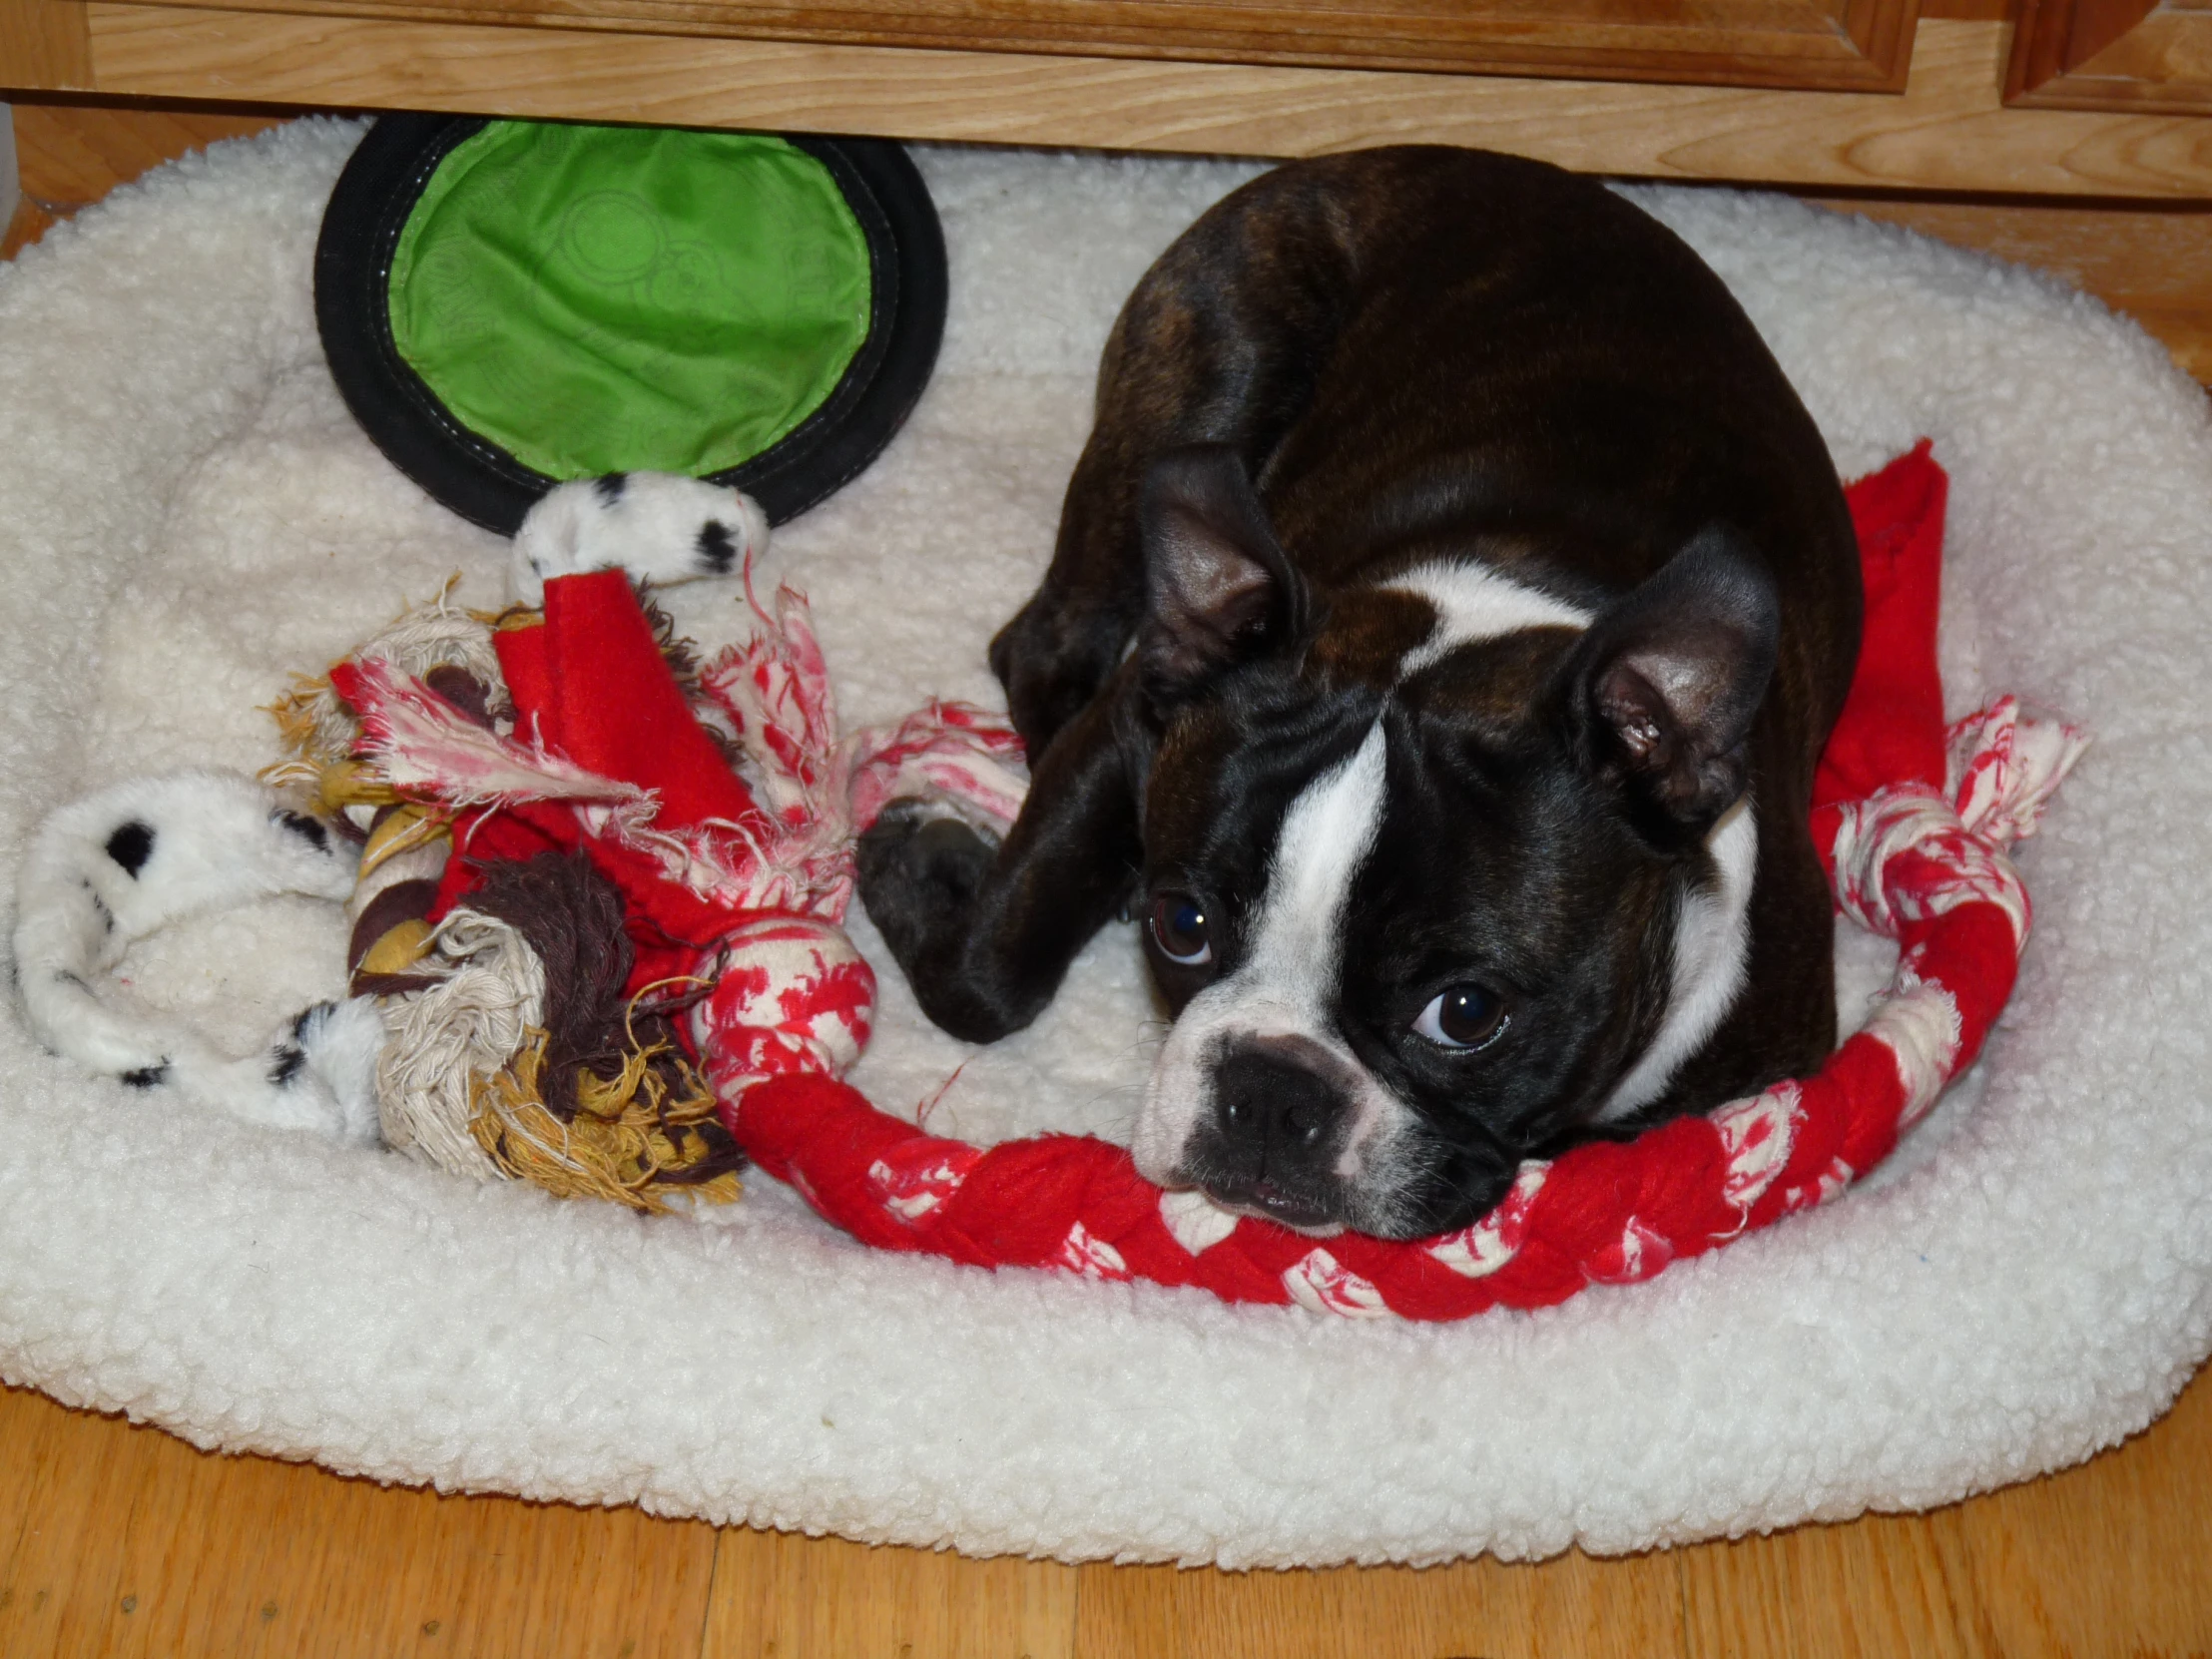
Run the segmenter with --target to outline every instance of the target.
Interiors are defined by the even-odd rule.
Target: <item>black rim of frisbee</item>
[[[326,209],[314,259],[314,298],[318,326],[331,373],[349,409],[376,445],[399,470],[460,516],[501,535],[513,535],[531,506],[557,481],[461,423],[397,350],[390,319],[389,283],[394,255],[404,228],[430,178],[451,150],[490,124],[483,118],[399,113],[380,118],[346,164]],[[773,523],[784,523],[835,492],[869,464],[902,425],[930,376],[943,332],[947,275],[941,229],[923,181],[904,149],[888,141],[780,135],[827,169],[854,215],[867,247],[871,293],[867,335],[831,392],[787,435],[739,465],[708,475],[711,482],[739,487],[758,500]]]

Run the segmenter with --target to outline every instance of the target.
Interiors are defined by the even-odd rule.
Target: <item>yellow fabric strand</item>
[[[729,1203],[743,1191],[735,1172],[674,1188],[662,1178],[689,1169],[710,1153],[710,1146],[694,1127],[715,1115],[714,1093],[686,1062],[678,1061],[685,1092],[674,1095],[652,1061],[670,1049],[665,1043],[631,1047],[618,1074],[605,1079],[586,1069],[577,1078],[579,1108],[573,1121],[564,1123],[543,1104],[540,1082],[548,1033],[534,1027],[505,1069],[474,1079],[471,1132],[503,1173],[532,1182],[561,1197],[590,1196],[656,1214],[667,1210],[666,1192],[678,1189],[704,1202]]]
[[[401,975],[412,971],[429,955],[432,929],[428,921],[417,918],[398,923],[373,941],[354,968],[354,978]]]
[[[442,810],[417,804],[407,804],[386,815],[369,833],[360,861],[359,880],[364,883],[387,859],[450,834],[450,822]]]

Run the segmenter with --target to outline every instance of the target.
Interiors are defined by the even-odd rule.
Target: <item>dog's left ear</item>
[[[1168,452],[1152,462],[1141,489],[1139,519],[1146,564],[1147,612],[1138,643],[1149,688],[1171,699],[1186,694],[1219,670],[1277,648],[1303,631],[1307,599],[1303,581],[1276,540],[1241,458],[1227,445],[1200,445]]]
[[[1567,687],[1590,764],[1623,779],[1665,818],[1686,830],[1700,833],[1743,794],[1749,777],[1745,743],[1776,663],[1780,608],[1771,576],[1729,531],[1716,528],[1703,531],[1662,568],[1595,621],[1566,665]]]

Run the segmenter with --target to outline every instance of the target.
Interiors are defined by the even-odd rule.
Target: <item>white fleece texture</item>
[[[985,1551],[1272,1565],[1619,1550],[1943,1501],[2078,1460],[2152,1420],[2212,1342],[2212,1086],[2207,1083],[2212,776],[2201,658],[2212,633],[2212,428],[2205,399],[2135,327],[2054,283],[1891,230],[1756,196],[1639,192],[1734,283],[1853,475],[1931,434],[1953,477],[1943,659],[1955,710],[2013,689],[2089,724],[2098,740],[2022,859],[2038,912],[2017,996],[1962,1104],[1939,1110],[1890,1179],[1633,1288],[1593,1290],[1557,1310],[1424,1328],[1226,1307],[1203,1295],[870,1253],[828,1230],[765,1177],[716,1226],[573,1203],[240,1122],[84,1075],[0,1019],[0,1376],[215,1446],[306,1458],[369,1476]],[[461,570],[463,599],[495,599],[506,550],[421,497],[356,432],[326,379],[309,310],[309,262],[324,197],[359,128],[310,121],[168,168],[58,229],[0,276],[0,868],[12,872],[41,814],[130,775],[196,765],[256,768],[276,753],[263,704]],[[952,309],[941,367],[909,426],[869,473],[778,537],[773,561],[808,587],[848,719],[884,719],[933,694],[991,698],[982,646],[1042,569],[1109,318],[1149,259],[1246,166],[940,150],[922,154],[951,248]],[[1127,1130],[1157,1028],[1128,928],[1109,928],[1039,1028],[970,1062],[931,1123],[980,1136],[1052,1122]],[[337,989],[341,928],[330,906],[288,898],[145,942],[135,989],[249,1042],[304,997]],[[859,1076],[885,1106],[911,1110],[960,1062],[883,963],[883,1033]],[[708,642],[735,626],[727,589],[680,589],[681,621]],[[1849,946],[1862,982],[1881,955]]]

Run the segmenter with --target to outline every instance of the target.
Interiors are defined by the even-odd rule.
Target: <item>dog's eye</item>
[[[1153,906],[1150,923],[1153,940],[1165,956],[1180,965],[1195,966],[1211,961],[1213,953],[1208,933],[1208,918],[1204,907],[1198,899],[1187,893],[1170,891],[1158,895]]]
[[[1463,1051],[1484,1047],[1501,1033],[1507,1020],[1502,999],[1477,985],[1464,983],[1450,986],[1430,1001],[1416,1018],[1412,1028],[1415,1034],[1447,1049]]]

